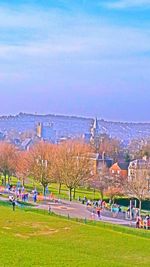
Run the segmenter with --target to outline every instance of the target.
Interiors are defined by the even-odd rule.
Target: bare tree
[[[141,211],[142,204],[142,200],[146,199],[149,195],[148,188],[148,178],[149,180],[150,175],[148,175],[149,177],[144,177],[146,176],[142,173],[138,173],[136,176],[136,178],[130,179],[124,184],[124,188],[126,192],[126,193],[129,197],[133,197],[138,199],[139,201],[139,208]]]
[[[91,174],[91,169],[90,160],[88,156],[88,153],[90,150],[89,146],[83,143],[75,141],[67,141],[69,142],[65,142],[60,145],[59,158],[59,163],[57,167],[59,168],[63,181],[63,182],[67,187],[69,190],[69,196],[70,202],[72,199],[72,191],[74,188],[74,192],[75,194],[75,189],[89,179],[89,177]]]
[[[47,187],[49,183],[53,181],[53,177],[54,157],[54,152],[55,148],[54,145],[44,142],[39,142],[38,144],[34,145],[32,149],[28,152],[28,171],[30,175],[31,176],[37,181],[41,183],[43,187],[43,192],[45,196],[46,193],[46,187]]]
[[[61,146],[59,145],[57,145],[55,150],[54,153],[55,151],[54,156],[54,161],[53,174],[54,180],[58,185],[58,193],[60,196],[61,192],[61,187],[63,183],[63,170],[60,166],[60,162],[61,148],[60,150]]]
[[[144,157],[148,159],[149,157],[150,159],[150,139],[148,139],[146,143],[147,144],[144,144],[139,147],[137,145],[137,150],[134,152],[136,153],[134,153],[136,158],[143,158]],[[138,143],[139,145],[139,142]]]
[[[107,196],[108,196],[112,203],[113,202],[114,204],[115,198],[116,197],[121,196],[125,195],[124,194],[121,188],[115,185],[116,186],[112,185],[110,186],[109,186],[105,193],[106,195]]]
[[[6,186],[6,180],[8,176],[8,182],[11,175],[15,174],[16,170],[17,151],[16,147],[14,145],[4,142],[0,142],[0,170],[1,172],[4,176],[4,183]]]
[[[16,167],[16,176],[20,179],[22,180],[22,184],[24,187],[25,181],[25,180],[28,176],[29,175],[28,166],[28,152],[24,151],[19,151],[17,156]]]
[[[102,200],[104,196],[104,191],[106,191],[108,187],[109,183],[109,170],[106,166],[105,163],[100,170],[98,170],[96,174],[92,176],[90,180],[89,181],[89,185],[93,187],[95,191],[96,188],[100,193],[101,197]]]
[[[120,141],[116,139],[112,138],[111,139],[108,135],[104,134],[103,134],[98,137],[97,138],[95,141],[93,148],[95,149],[95,152],[100,152],[98,153],[103,154],[105,152],[106,155],[112,157],[114,161],[117,161],[118,156],[121,150],[120,143]]]

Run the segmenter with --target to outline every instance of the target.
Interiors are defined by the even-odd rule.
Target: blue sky
[[[35,0],[33,1],[13,0],[0,1],[0,93],[1,105],[0,114],[6,114],[24,112],[52,113],[61,114],[73,114],[85,116],[95,116],[111,120],[136,121],[150,121],[149,115],[150,89],[150,0],[63,0]]]

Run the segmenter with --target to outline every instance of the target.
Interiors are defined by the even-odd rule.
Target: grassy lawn
[[[77,201],[80,195],[80,198],[84,198],[82,197],[86,196],[88,200],[89,199],[93,200],[95,197],[95,199],[99,199],[100,197],[100,193],[97,191],[94,193],[93,189],[88,189],[81,187],[80,187],[76,189],[76,193],[75,198]],[[64,185],[62,185],[60,198],[67,199],[69,198],[69,193],[68,188]],[[57,197],[59,197],[58,192],[58,185],[54,183],[49,186],[49,188],[50,192],[54,193]]]
[[[142,230],[129,229],[115,226],[106,225],[102,223],[92,224],[86,224],[68,220],[57,216],[45,214],[41,212],[20,210],[12,211],[12,207],[6,207],[0,206],[0,247],[1,251],[0,266],[31,266],[76,267],[83,267],[87,266],[91,267],[107,266],[105,267],[130,266],[150,266],[150,233]]]

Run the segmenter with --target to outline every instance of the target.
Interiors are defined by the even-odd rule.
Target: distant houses
[[[89,153],[89,156],[88,154],[91,163],[93,174],[96,174],[101,171],[104,166],[108,169],[112,166],[113,162],[113,159],[109,157],[105,156],[104,152],[102,156],[100,153]]]
[[[117,176],[121,178],[121,179],[125,179],[132,180],[137,178],[141,176],[141,177],[145,177],[145,179],[150,179],[150,159],[149,159],[145,157],[141,159],[136,159],[129,162],[121,161],[120,161],[113,163],[113,159],[112,159],[108,157],[104,155],[106,154],[101,155],[98,153],[91,153],[91,157],[90,157],[93,162],[93,165],[96,173],[100,172],[103,166],[107,167],[109,170],[110,175],[115,177]]]
[[[59,144],[68,140],[82,137],[85,143],[91,144],[92,148],[95,153],[89,153],[89,155],[93,172],[96,173],[101,172],[104,165],[109,171],[110,175],[115,176],[119,176],[123,179],[127,179],[132,180],[141,175],[147,177],[150,175],[150,160],[145,157],[141,159],[135,159],[129,162],[126,162],[124,159],[125,155],[124,144],[120,153],[120,154],[115,153],[115,158],[112,153],[105,153],[106,149],[106,145],[109,146],[109,141],[105,144],[104,140],[108,141],[111,140],[111,136],[109,140],[109,138],[111,131],[111,127],[118,137],[119,137],[123,130],[127,130],[129,127],[132,128],[139,127],[139,125],[108,122],[103,121],[96,118],[95,119],[86,120],[77,118],[53,116],[34,116],[30,113],[29,115],[20,113],[18,116],[14,117],[14,116],[7,118],[1,118],[0,122],[3,126],[3,132],[0,128],[0,141],[10,142],[18,147],[19,149],[28,151],[32,146],[34,144],[40,141],[45,141],[50,142],[54,144]],[[129,142],[130,154],[134,159],[136,149],[141,149],[146,140],[142,139],[141,140],[137,139],[130,143]],[[10,128],[5,127],[4,120],[8,120],[12,123]],[[55,126],[50,122],[52,118],[55,123]],[[24,129],[28,128],[31,130],[25,132]],[[142,126],[147,130],[147,126],[143,124]],[[85,129],[87,132],[83,135],[81,135],[81,131],[83,134]],[[90,129],[88,129],[85,125],[90,125]],[[99,148],[101,143],[102,145],[101,151]],[[135,131],[134,131],[132,136],[135,136]],[[110,154],[113,158],[109,157]],[[18,125],[22,125],[19,128]],[[16,128],[18,130],[13,130]],[[124,142],[126,141],[122,139]]]
[[[117,162],[113,164],[110,168],[110,174],[113,176],[119,175],[122,179],[123,177],[123,179],[128,177],[128,171],[129,163],[125,162]]]
[[[136,178],[141,176],[145,176],[145,178],[148,178],[150,174],[150,160],[148,158],[144,157],[143,159],[137,159],[130,162],[128,170],[128,179],[131,180],[136,179]]]
[[[33,140],[31,138],[27,138],[21,143],[20,147],[22,151],[23,150],[29,151],[30,148],[33,144]]]

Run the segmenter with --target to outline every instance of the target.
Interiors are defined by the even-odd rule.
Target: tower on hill
[[[47,141],[54,143],[56,142],[56,132],[53,128],[53,124],[51,123],[38,123],[36,131],[37,137],[38,137],[42,140]]]
[[[43,124],[42,123],[38,123],[36,131],[37,137],[42,138]]]

